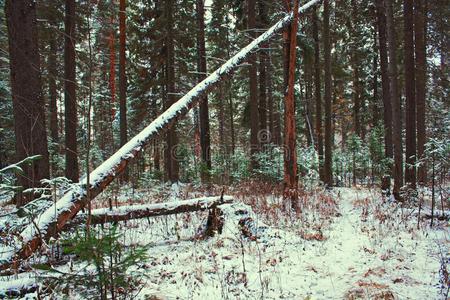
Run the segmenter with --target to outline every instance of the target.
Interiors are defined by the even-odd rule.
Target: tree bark
[[[271,142],[271,137],[269,132],[268,134],[267,117],[267,66],[268,61],[267,52],[267,44],[263,44],[259,53],[259,108],[258,112],[259,116],[259,128],[260,132],[265,134],[260,134],[260,136],[264,135],[264,138],[259,141],[261,145]],[[264,29],[268,24],[266,10],[266,5],[263,0],[258,0],[259,16],[259,28]]]
[[[313,27],[314,50],[314,76],[315,94],[316,116],[316,121],[315,125],[317,145],[316,145],[318,154],[319,162],[319,174],[321,182],[325,181],[324,174],[324,155],[323,151],[324,145],[323,146],[322,123],[322,107],[321,84],[320,54],[319,32],[318,29],[318,22],[317,11],[315,7],[313,8],[312,29]]]
[[[50,102],[49,106],[50,114],[50,135],[53,143],[59,143],[58,119],[57,94],[57,89],[56,78],[58,78],[57,65],[57,43],[56,38],[53,33],[50,37],[50,43],[49,63],[49,90]],[[53,22],[51,22],[52,28],[56,30],[56,24]]]
[[[210,143],[209,107],[208,106],[208,98],[206,95],[200,103],[199,117],[200,129],[200,137],[201,155],[203,166],[201,169],[201,177],[203,183],[208,183],[211,168]],[[207,77],[207,66],[206,57],[205,36],[204,5],[204,0],[196,0],[197,20],[197,48],[198,62],[197,68],[199,73],[198,78],[199,83]]]
[[[388,42],[388,49],[389,61],[388,68],[390,83],[390,99],[392,107],[393,127],[394,164],[394,168],[393,172],[394,176],[394,187],[393,192],[396,199],[400,199],[399,191],[403,184],[403,159],[402,138],[401,103],[398,88],[398,82],[397,59],[396,55],[397,49],[395,30],[394,17],[393,13],[392,0],[385,0],[386,20],[386,26]]]
[[[258,90],[257,71],[256,54],[251,54],[248,60],[249,65],[250,63],[249,72],[250,112],[250,168],[253,172],[257,167],[257,163],[255,155],[259,149],[258,135],[259,127],[258,100]],[[247,0],[248,28],[250,35],[254,40],[257,36],[256,30],[256,0]]]
[[[426,40],[425,36],[426,32],[426,15],[427,15],[424,2],[426,0],[414,0],[415,16],[414,23],[415,41],[416,83],[416,111],[417,133],[417,159],[422,160],[425,158],[426,131],[426,75],[427,70],[426,53]],[[417,179],[420,184],[425,184],[427,181],[427,168],[425,163],[423,160],[418,168]]]
[[[323,31],[324,45],[325,79],[324,78],[325,86],[325,93],[324,97],[325,107],[325,152],[324,175],[324,183],[329,187],[333,186],[332,163],[332,118],[331,111],[332,101],[331,88],[332,84],[331,71],[331,58],[330,35],[330,29],[329,20],[330,16],[329,5],[329,0],[324,0],[324,27]]]
[[[285,198],[289,199],[291,203],[291,208],[297,212],[299,208],[298,203],[298,185],[297,164],[296,141],[296,129],[295,106],[295,94],[294,86],[295,82],[296,60],[297,33],[298,27],[298,15],[299,0],[294,0],[294,8],[293,6],[294,17],[290,27],[289,50],[286,54],[289,54],[288,61],[288,83],[285,95],[284,126],[285,135],[284,136],[284,178]]]
[[[65,170],[66,177],[74,182],[78,182],[79,176],[79,168],[77,142],[77,128],[78,122],[77,111],[76,88],[76,75],[75,52],[75,0],[66,0],[65,13],[65,37],[64,60],[64,65],[65,71],[64,80],[65,92],[64,96],[65,110],[65,142],[66,152],[65,159],[66,163]]]
[[[229,196],[219,196],[215,197],[207,197],[169,202],[144,205],[137,205],[118,207],[114,209],[103,208],[92,210],[91,223],[93,225],[117,222],[152,217],[164,216],[183,213],[208,210],[213,209],[220,205],[233,203],[233,198]],[[84,223],[86,216],[84,215],[80,215],[67,225],[71,226]]]
[[[119,7],[119,101],[120,105],[119,109],[120,115],[120,146],[122,146],[128,141],[127,134],[127,99],[126,101],[127,93],[126,63],[126,0],[120,0]]]
[[[167,24],[167,29],[166,46],[167,50],[166,71],[167,101],[166,108],[170,107],[175,101],[175,58],[173,12],[173,0],[169,0],[165,2],[165,9]],[[179,179],[179,165],[176,154],[178,141],[176,129],[176,124],[168,130],[166,138],[165,160],[166,178],[167,179],[172,182],[177,182]]]
[[[116,61],[115,38],[114,17],[115,16],[111,15],[110,20],[110,27],[108,43],[109,51],[109,81],[110,97],[111,95],[110,102],[111,112],[110,112],[112,121],[115,117],[116,111],[115,107],[116,97]]]
[[[388,70],[388,55],[387,44],[386,17],[384,0],[376,0],[377,20],[378,31],[380,64],[382,85],[383,112],[384,132],[384,141],[385,157],[390,161],[393,157],[392,125],[392,106],[390,96],[390,80]],[[390,189],[390,177],[392,174],[392,164],[389,162],[387,174],[383,177],[382,189],[385,190]]]
[[[416,173],[415,169],[416,157],[416,112],[415,89],[415,68],[414,45],[414,15],[413,8],[414,10],[413,0],[404,0],[404,60],[405,82],[406,108],[406,150],[405,179],[405,183],[415,190],[416,186]]]
[[[5,5],[8,33],[10,64],[11,91],[13,103],[14,128],[16,143],[16,158],[19,162],[29,156],[42,155],[41,159],[33,162],[28,166],[23,166],[24,174],[19,175],[19,184],[25,189],[40,186],[40,180],[49,177],[49,158],[44,108],[40,72],[40,63],[38,43],[36,12],[36,1],[26,1],[8,0]],[[16,205],[19,207],[26,203],[31,197],[26,198],[19,194],[16,199]]]

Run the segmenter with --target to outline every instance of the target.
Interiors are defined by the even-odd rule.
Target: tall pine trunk
[[[415,15],[414,22],[415,41],[416,83],[416,107],[417,141],[417,157],[420,161],[424,159],[426,136],[426,125],[425,118],[426,104],[425,106],[426,98],[426,71],[427,67],[426,60],[426,17],[425,0],[415,0],[414,3]],[[427,180],[426,164],[423,161],[418,168],[417,178],[419,183],[424,184]]]
[[[119,9],[119,101],[120,123],[120,146],[124,145],[127,141],[127,103],[126,99],[127,95],[127,89],[126,66],[126,0],[120,0]]]
[[[248,63],[250,64],[249,71],[250,110],[250,152],[251,158],[250,169],[253,170],[257,167],[257,164],[255,154],[259,151],[258,135],[259,125],[258,102],[258,92],[257,69],[256,54],[252,54],[249,56]],[[256,7],[256,0],[247,0],[248,27],[249,32],[253,40],[257,37],[256,30],[255,32],[256,24],[256,19],[255,15]]]
[[[295,90],[294,90],[296,66],[296,51],[297,41],[298,19],[298,14],[299,0],[294,0],[295,3],[293,8],[294,16],[289,30],[290,36],[288,42],[289,49],[284,53],[288,55],[287,62],[288,62],[287,79],[287,84],[285,96],[284,123],[284,176],[285,198],[289,199],[291,203],[291,208],[297,211],[299,209],[298,204],[298,185],[297,164],[296,141],[296,130],[295,107]],[[287,39],[287,35],[285,35],[285,39]]]
[[[324,183],[329,187],[333,186],[332,157],[332,117],[331,112],[332,100],[331,89],[332,85],[331,70],[331,57],[330,34],[330,27],[329,23],[330,13],[329,0],[324,0],[324,27],[323,31],[324,47],[325,79],[324,77],[325,85],[325,93],[324,97],[325,107],[325,152],[324,175]]]
[[[397,48],[396,37],[394,20],[392,0],[385,0],[386,20],[386,27],[388,42],[388,52],[389,60],[388,67],[390,86],[390,99],[392,108],[393,128],[394,163],[394,168],[393,172],[394,178],[394,187],[393,192],[396,199],[400,199],[399,191],[403,184],[403,158],[402,139],[401,102],[398,87],[397,56],[396,58]]]
[[[379,46],[380,67],[381,71],[382,89],[383,111],[384,133],[385,158],[387,158],[389,162],[387,168],[388,168],[387,173],[383,178],[382,186],[382,190],[390,189],[390,177],[392,174],[392,166],[390,161],[393,157],[392,123],[392,106],[390,96],[390,82],[388,70],[388,56],[387,43],[386,20],[386,15],[385,11],[384,0],[376,0],[377,19]]]
[[[313,7],[313,15],[312,22],[314,45],[314,80],[315,90],[316,120],[315,127],[317,144],[317,148],[319,160],[319,175],[321,181],[325,181],[324,174],[324,160],[322,126],[322,107],[321,84],[320,54],[319,32],[318,29],[318,22],[317,11],[315,7]]]
[[[209,175],[211,168],[210,145],[210,134],[209,117],[208,98],[206,95],[200,102],[199,118],[200,128],[200,136],[201,156],[203,165],[201,174],[202,182],[206,183],[209,182]],[[196,0],[197,20],[197,50],[198,62],[197,68],[199,73],[198,82],[200,82],[207,77],[207,72],[206,54],[205,39],[204,0]]]
[[[76,88],[75,40],[75,0],[66,0],[65,13],[65,37],[64,60],[64,67],[65,71],[64,80],[65,94],[64,92],[65,114],[65,158],[66,162],[65,171],[66,177],[74,182],[78,182],[79,176],[78,147],[77,149],[77,128],[78,122],[77,111]]]
[[[416,174],[415,170],[416,156],[416,118],[415,83],[415,69],[414,46],[414,25],[413,0],[404,0],[404,60],[405,82],[406,108],[406,150],[405,179],[405,183],[409,185],[410,187],[415,189],[416,185]]]
[[[173,0],[167,0],[165,3],[165,11],[167,23],[167,27],[166,46],[167,50],[166,69],[166,78],[167,98],[166,109],[176,102],[175,91],[175,61],[174,32],[173,9],[174,7]],[[179,164],[176,153],[178,140],[176,130],[176,123],[168,131],[166,137],[165,162],[166,179],[172,182],[177,182],[179,179]]]
[[[5,8],[8,32],[10,63],[11,92],[13,100],[14,128],[16,143],[16,159],[19,161],[33,155],[42,155],[41,159],[34,161],[28,166],[23,166],[24,173],[19,176],[19,183],[24,189],[40,186],[40,180],[49,177],[49,159],[45,118],[40,72],[40,61],[37,34],[36,1],[27,1],[7,0]],[[29,200],[19,195],[16,199],[16,204],[19,208]]]
[[[259,52],[259,112],[258,110],[259,118],[259,131],[266,134],[260,134],[260,136],[264,135],[264,138],[260,140],[261,145],[271,142],[271,136],[267,132],[267,92],[267,65],[268,61],[267,50],[267,43],[264,43],[261,48]],[[259,16],[259,27],[264,31],[268,24],[267,16],[266,11],[266,5],[264,1],[258,0]]]
[[[50,115],[50,135],[53,143],[59,143],[58,120],[58,116],[57,97],[58,99],[57,91],[57,87],[56,78],[58,78],[57,65],[57,41],[55,36],[51,34],[50,39],[50,51],[48,60],[49,76],[49,91],[50,101],[49,105]],[[56,24],[52,21],[52,29],[56,29]]]

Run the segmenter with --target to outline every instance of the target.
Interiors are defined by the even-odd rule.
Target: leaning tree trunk
[[[416,118],[415,83],[415,69],[414,46],[414,31],[413,8],[413,0],[404,0],[404,59],[405,83],[406,105],[406,150],[405,181],[411,188],[416,189],[416,174],[415,170],[416,154]]]
[[[77,143],[77,127],[78,121],[77,112],[76,89],[75,39],[75,0],[66,0],[65,15],[65,37],[64,60],[64,65],[65,71],[64,80],[65,92],[64,96],[65,110],[65,158],[66,162],[65,171],[66,177],[74,182],[78,182],[79,176],[79,169]]]
[[[28,166],[23,166],[24,174],[19,175],[19,184],[24,188],[39,187],[41,179],[49,178],[49,158],[44,108],[45,106],[42,94],[40,71],[40,62],[37,36],[36,5],[35,1],[27,1],[7,0],[5,8],[8,32],[10,63],[11,92],[13,100],[14,128],[16,143],[16,158],[19,162],[29,156],[42,155],[41,159],[34,161]],[[18,194],[15,204],[19,207],[31,199]]]
[[[91,180],[88,187],[85,180],[76,185],[59,200],[38,217],[21,232],[20,237],[21,245],[17,245],[20,250],[16,252],[12,251],[3,253],[0,269],[5,269],[12,265],[15,259],[28,257],[37,250],[44,240],[48,240],[59,232],[87,203],[86,190],[89,189],[90,201],[103,191],[111,182],[121,174],[129,163],[148,145],[157,137],[170,128],[180,118],[186,115],[189,110],[199,102],[201,98],[214,88],[220,85],[224,78],[231,75],[234,70],[247,59],[251,52],[255,50],[264,42],[288,25],[292,20],[294,14],[291,13],[279,21],[259,37],[237,53],[200,83],[193,88],[177,102],[175,103],[120,149],[112,156],[95,169],[90,175]],[[302,12],[321,0],[312,0],[300,8],[298,12]]]

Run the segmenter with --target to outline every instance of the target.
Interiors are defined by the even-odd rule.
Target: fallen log
[[[33,221],[21,233],[19,239],[23,245],[17,245],[20,251],[5,251],[0,254],[0,269],[6,269],[19,260],[31,256],[40,246],[43,240],[48,240],[62,230],[68,221],[74,218],[77,213],[90,201],[103,191],[117,176],[124,172],[126,167],[153,139],[166,131],[181,117],[185,115],[194,106],[212,89],[219,85],[223,78],[230,75],[240,64],[244,62],[251,53],[258,50],[259,46],[291,23],[293,16],[291,12],[237,53],[225,63],[193,88],[184,96],[170,107],[137,135],[122,147],[113,155],[94,170],[90,175],[90,182],[86,182],[86,177],[77,184],[59,200]],[[311,0],[301,7],[298,12],[302,12],[320,2],[320,0]]]
[[[212,210],[223,204],[229,204],[233,202],[233,197],[229,196],[219,196],[215,197],[206,197],[187,200],[177,201],[162,203],[143,205],[122,206],[111,210],[109,208],[93,209],[91,215],[91,225],[95,225],[143,218],[161,216],[197,211]],[[87,214],[81,214],[67,224],[70,227],[77,225],[86,223]]]

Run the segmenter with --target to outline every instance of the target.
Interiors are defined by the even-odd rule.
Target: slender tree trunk
[[[128,141],[127,132],[127,88],[126,65],[126,0],[120,0],[119,7],[119,113],[120,123],[120,146],[122,146]],[[126,171],[121,178],[121,180],[128,181],[128,172]]]
[[[298,184],[297,165],[296,142],[295,96],[294,91],[296,65],[296,51],[297,41],[298,19],[298,14],[299,0],[294,0],[294,8],[293,6],[294,17],[290,27],[289,51],[285,51],[289,54],[288,61],[288,83],[285,95],[284,126],[285,135],[284,136],[284,174],[285,196],[287,198],[291,201],[291,207],[296,211],[299,209],[298,204]]]
[[[255,156],[259,149],[258,136],[259,125],[258,104],[258,92],[257,71],[256,54],[252,54],[249,56],[248,63],[250,64],[249,71],[249,75],[250,107],[250,150],[251,160],[250,169],[253,170],[257,168],[257,164]],[[255,15],[256,7],[256,0],[247,0],[248,30],[250,30],[250,34],[253,39],[257,38],[257,33],[255,32],[256,24],[256,19]]]
[[[406,150],[405,179],[406,184],[409,184],[411,188],[416,189],[416,173],[415,169],[416,157],[416,112],[415,89],[415,69],[414,46],[414,9],[413,0],[404,0],[404,59],[406,106]]]
[[[351,40],[352,42],[350,47],[351,51],[351,60],[353,72],[353,88],[352,92],[353,102],[353,130],[355,134],[361,138],[363,137],[361,126],[360,114],[361,102],[361,97],[360,68],[358,43],[357,28],[358,25],[357,20],[358,8],[357,4],[355,0],[351,0],[351,6],[352,16],[348,22],[348,26],[351,33]]]
[[[272,138],[273,138],[273,144],[277,145],[281,145],[281,134],[280,115],[278,107],[276,100],[273,95],[273,86],[274,86],[272,78],[273,67],[272,64],[272,56],[269,51],[268,58],[268,62],[267,69],[268,71],[266,75],[268,91],[267,89],[269,116],[269,126]]]
[[[415,41],[416,83],[416,110],[417,132],[417,156],[419,160],[423,160],[424,158],[426,138],[426,125],[425,118],[426,104],[425,106],[426,98],[426,72],[427,68],[426,57],[426,40],[425,36],[426,30],[426,15],[427,15],[424,2],[426,0],[414,0],[415,16],[414,23]],[[427,180],[427,170],[425,162],[422,161],[418,169],[417,178],[420,184],[425,184]]]
[[[167,99],[166,108],[170,107],[176,101],[175,92],[175,54],[174,41],[173,0],[167,0],[165,4],[166,5],[165,9],[167,24],[167,35],[166,39],[167,55],[166,65],[167,71],[166,83],[167,87]],[[177,182],[179,179],[179,164],[176,156],[177,144],[178,142],[176,130],[176,124],[168,130],[166,139],[167,143],[167,147],[165,151],[166,165],[166,178],[172,182]]]
[[[49,107],[50,113],[50,135],[53,143],[59,143],[58,119],[57,94],[57,89],[56,78],[58,77],[57,66],[57,49],[56,38],[53,33],[50,37],[50,42],[49,67],[49,89],[50,103]],[[56,29],[56,25],[52,22],[52,28]]]
[[[401,103],[398,88],[398,82],[397,59],[396,55],[397,49],[393,11],[392,0],[385,0],[386,20],[386,32],[387,30],[389,61],[388,68],[390,83],[390,96],[392,108],[393,128],[394,163],[394,168],[393,172],[394,176],[394,187],[393,192],[396,199],[400,199],[399,191],[403,184],[403,159],[402,138]]]
[[[318,29],[318,22],[317,11],[315,7],[313,8],[312,29],[313,27],[314,50],[314,76],[315,94],[316,116],[316,123],[315,125],[317,145],[316,145],[318,153],[319,161],[319,175],[321,181],[325,181],[324,174],[324,155],[323,151],[324,145],[323,146],[322,123],[322,107],[321,84],[320,54],[319,32]]]
[[[64,77],[65,95],[65,133],[66,161],[65,171],[66,177],[74,182],[78,182],[79,176],[78,147],[77,149],[77,128],[78,122],[76,92],[76,75],[75,52],[75,0],[66,0],[65,13],[65,38],[64,61],[65,73]]]
[[[114,17],[112,14],[110,18],[110,24],[109,41],[109,84],[111,100],[110,99],[111,115],[111,119],[113,120],[116,112],[115,108],[116,96],[116,62],[115,39]]]
[[[199,116],[200,130],[200,141],[202,162],[204,166],[201,173],[202,182],[206,183],[209,182],[209,173],[211,169],[210,144],[209,112],[207,95],[205,96],[200,103],[200,112]],[[199,73],[198,82],[200,82],[206,78],[207,74],[206,52],[205,43],[204,0],[196,0],[197,20],[197,47],[198,63],[197,68]]]
[[[379,122],[379,108],[378,81],[378,54],[377,43],[376,39],[377,35],[375,31],[374,48],[374,52],[376,53],[373,60],[373,99],[371,104],[372,122],[372,126],[373,128],[377,126]]]
[[[331,87],[332,83],[331,72],[331,58],[330,35],[330,27],[329,23],[330,13],[329,0],[324,0],[324,31],[323,35],[324,43],[325,82],[325,93],[324,97],[325,107],[325,152],[324,175],[324,183],[329,187],[333,186],[332,157],[332,119],[331,110],[332,100]]]
[[[261,133],[260,136],[264,135],[264,138],[260,138],[260,142],[262,146],[263,145],[271,142],[271,137],[267,130],[267,71],[266,73],[268,60],[267,53],[267,44],[265,43],[261,48],[259,52],[259,112],[258,110],[259,118],[259,129]],[[258,0],[259,16],[259,27],[264,30],[268,24],[266,12],[266,6],[263,0]]]
[[[16,143],[16,159],[19,161],[33,155],[42,155],[41,159],[34,161],[28,166],[23,166],[24,174],[19,176],[19,184],[24,188],[40,187],[40,180],[49,177],[49,156],[47,142],[47,138],[40,72],[40,63],[38,43],[36,12],[36,1],[28,1],[6,0],[5,10],[7,22],[10,60],[10,68],[11,90],[13,101],[14,128]],[[18,195],[15,204],[19,207],[31,200]]]
[[[387,43],[386,22],[386,18],[384,0],[376,0],[378,35],[379,43],[380,63],[382,86],[383,112],[384,132],[385,157],[390,161],[393,157],[392,125],[392,108],[390,96],[390,82],[388,70],[388,56]],[[392,174],[392,164],[389,162],[387,173],[383,178],[382,190],[386,190],[390,189],[390,177]]]
[[[119,107],[120,115],[120,146],[124,145],[128,141],[127,134],[127,103],[126,99],[127,95],[127,89],[126,66],[126,0],[120,0],[119,9],[119,70],[119,95],[120,109]]]

